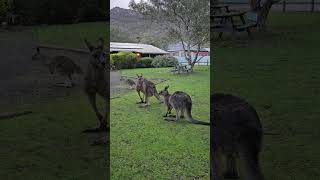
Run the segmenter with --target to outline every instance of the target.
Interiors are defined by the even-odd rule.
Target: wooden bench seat
[[[248,22],[250,23],[247,23],[243,25],[236,26],[236,30],[240,32],[243,31],[247,30],[249,28],[258,26],[257,25],[257,24],[253,22]]]

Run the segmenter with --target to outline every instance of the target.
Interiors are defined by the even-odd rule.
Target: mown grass
[[[100,36],[106,39],[109,31],[109,25],[105,22],[91,22],[89,23],[84,23],[65,25],[49,25],[35,26],[33,29],[34,38],[38,43],[48,45],[69,48],[86,48],[83,40],[86,38],[94,43],[95,43]]]
[[[102,138],[102,134],[94,134],[90,135],[81,133],[81,131],[87,128],[96,126],[98,122],[90,108],[85,96],[76,96],[51,101],[46,103],[40,103],[30,106],[20,107],[33,111],[33,114],[5,120],[1,120],[0,143],[1,141],[0,156],[0,175],[1,179],[14,180],[53,180],[60,179],[71,180],[106,179],[108,175],[106,170],[107,164],[106,149],[102,146],[89,146],[96,140]]]
[[[140,108],[136,103],[140,99],[135,91],[120,95],[122,97],[111,100],[111,135],[110,139],[111,143],[111,179],[209,179],[209,126],[204,126],[191,124],[184,120],[179,123],[168,122],[163,120],[166,109],[164,105],[159,103],[155,98],[151,98],[151,106],[146,108]],[[209,66],[206,67],[196,67],[194,74],[188,75],[173,75],[168,72],[169,68],[123,70],[121,75],[134,76],[141,73],[147,78],[164,78],[169,80],[156,86],[158,91],[162,90],[167,84],[171,93],[178,90],[186,92],[192,97],[193,103],[193,116],[197,119],[209,122],[209,89],[210,85],[209,76]]]
[[[18,112],[21,110],[31,110],[33,114],[10,119],[0,120],[1,131],[0,132],[0,179],[7,180],[55,180],[59,179],[66,180],[92,180],[107,179],[107,165],[108,160],[106,147],[100,146],[90,146],[93,142],[102,138],[103,134],[94,134],[90,135],[81,133],[82,130],[96,126],[98,123],[85,95],[81,92],[73,92],[69,97],[59,98],[58,99],[48,98],[43,102],[39,102],[32,104],[23,104],[18,107],[8,104],[0,110],[3,114],[8,109]],[[105,22],[99,22],[97,23],[85,23],[69,25],[63,25],[41,26],[33,28],[33,34],[38,42],[49,45],[74,48],[84,48],[83,38],[86,37],[90,40],[95,41],[98,37],[102,36],[106,37],[108,29]],[[10,32],[6,33],[8,38],[30,35],[24,32]],[[99,101],[100,108],[102,108],[101,100]],[[25,32],[30,32],[28,27]]]
[[[261,155],[263,171],[266,180],[273,179],[290,180],[294,179],[309,180],[319,179],[320,175],[320,157],[319,128],[320,124],[319,119],[320,114],[318,108],[320,105],[320,61],[319,45],[320,37],[320,14],[302,13],[272,13],[268,22],[269,26],[269,33],[258,33],[254,34],[254,40],[248,41],[245,36],[235,42],[225,41],[215,42],[212,81],[214,85],[212,90],[215,92],[223,92],[235,94],[245,98],[256,108],[261,118],[264,127],[270,131],[280,133],[280,135],[274,136],[265,136],[264,139],[263,151]]]

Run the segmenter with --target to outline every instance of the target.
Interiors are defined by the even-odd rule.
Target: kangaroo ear
[[[105,48],[104,47],[104,41],[102,37],[100,37],[98,41],[98,46],[97,47],[101,49]]]
[[[137,74],[136,74],[138,78],[141,77]]]
[[[87,39],[84,39],[86,45],[90,52],[93,51],[94,47],[92,46],[90,42],[87,41]]]
[[[141,78],[143,76],[142,72],[141,74]]]

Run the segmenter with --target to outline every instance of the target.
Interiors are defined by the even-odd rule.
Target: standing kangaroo
[[[174,108],[176,112],[176,117],[175,121],[177,122],[180,121],[180,118],[184,118],[184,112],[186,112],[187,118],[191,123],[195,124],[206,125],[210,125],[210,123],[206,122],[199,121],[194,119],[191,114],[192,106],[192,101],[190,96],[186,93],[181,91],[177,91],[172,94],[173,95],[169,94],[168,90],[169,86],[166,86],[159,94],[163,96],[164,96],[165,101],[164,99],[165,104],[167,107],[167,111],[165,115],[164,114],[165,120],[173,121],[175,120],[167,118],[168,115],[172,113],[171,112],[172,108]]]
[[[57,56],[51,57],[44,55],[40,53],[40,49],[41,48],[37,47],[37,52],[32,56],[32,60],[37,61],[42,61],[43,64],[48,67],[49,70],[51,74],[53,74],[57,71],[60,75],[69,77],[68,78],[68,81],[64,82],[67,87],[73,87],[74,85],[74,83],[72,79],[72,75],[75,74],[83,74],[83,72],[80,66],[76,64],[73,60],[66,56]]]
[[[140,75],[137,74],[138,80],[136,84],[136,90],[138,94],[141,101],[137,103],[145,103],[145,106],[149,106],[149,97],[152,97],[153,95],[158,99],[161,104],[162,102],[162,100],[161,100],[159,95],[156,89],[156,87],[154,83],[144,78],[142,74]],[[140,92],[144,93],[143,94],[143,99],[141,96]]]
[[[211,161],[214,168],[210,170],[218,180],[226,178],[239,178],[236,166],[236,160],[239,160],[240,166],[241,174],[245,180],[264,180],[259,163],[259,154],[261,150],[263,132],[260,120],[255,109],[244,100],[238,97],[231,95],[219,93],[211,95],[211,103],[213,107],[211,110],[211,117],[213,117],[211,134],[211,143],[212,147],[211,154]]]
[[[98,45],[95,47],[85,40],[86,45],[90,52],[89,62],[88,65],[84,80],[84,90],[88,97],[90,103],[96,115],[96,116],[100,123],[99,128],[86,130],[83,132],[89,132],[106,131],[108,128],[109,117],[108,114],[109,106],[109,102],[108,97],[110,92],[109,85],[109,72],[108,74],[109,68],[105,66],[108,65],[107,61],[108,55],[103,52],[104,42],[101,37],[98,41]],[[96,104],[96,94],[98,94],[104,98],[105,104],[105,110],[103,117],[98,110]]]

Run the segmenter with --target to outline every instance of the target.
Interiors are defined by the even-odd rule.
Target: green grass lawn
[[[90,146],[94,141],[102,138],[102,134],[85,134],[81,133],[84,129],[96,126],[98,123],[85,95],[81,92],[74,92],[70,97],[55,99],[49,97],[43,102],[38,102],[35,104],[24,104],[19,107],[9,104],[5,107],[1,107],[1,113],[6,112],[5,110],[9,109],[15,112],[21,110],[32,110],[33,114],[10,119],[0,120],[0,125],[1,129],[0,134],[0,180],[7,180],[98,180],[107,178],[107,165],[106,148],[102,146]],[[83,37],[87,37],[90,41],[96,41],[98,37],[107,35],[107,27],[105,22],[99,22],[97,23],[85,23],[69,25],[54,25],[33,27],[34,35],[37,40],[44,44],[66,47],[77,48],[84,48]],[[7,38],[18,35],[20,36],[30,35],[24,32],[6,32]]]
[[[320,101],[320,54],[319,50],[320,34],[320,14],[316,13],[272,13],[268,23],[269,25],[269,33],[254,34],[254,40],[250,41],[245,40],[244,36],[238,42],[231,42],[227,40],[222,42],[215,42],[213,69],[212,77],[214,85],[213,91],[231,93],[246,98],[257,110],[261,118],[264,127],[274,132],[278,132],[282,135],[276,136],[265,136],[264,139],[263,151],[261,155],[263,171],[266,180],[271,180],[275,179],[288,180],[296,179],[303,180],[312,180],[319,179],[320,175],[320,156],[319,129],[320,123],[319,119],[320,115],[319,111]],[[264,109],[266,105],[271,106],[271,109]]]
[[[105,39],[108,34],[109,30],[107,22],[91,22],[89,23],[84,23],[65,25],[49,25],[35,26],[33,29],[34,34],[34,38],[38,41],[38,43],[68,48],[86,48],[83,41],[85,37],[86,38],[94,43],[96,42],[99,37],[104,37]]]
[[[141,108],[135,103],[139,101],[138,95],[135,90],[120,96],[122,97],[111,100],[111,179],[135,179],[139,180],[144,179],[209,179],[209,127],[200,125],[189,124],[185,119],[178,123],[164,121],[162,116],[167,112],[164,104],[159,104],[155,97],[151,97],[151,106],[146,108]],[[186,92],[192,97],[193,103],[193,114],[194,118],[204,121],[209,121],[209,89],[210,85],[209,74],[209,67],[196,67],[193,75],[175,75],[168,73],[169,68],[123,70],[122,75],[133,76],[137,73],[141,73],[148,78],[165,78],[169,80],[156,86],[158,91],[169,85],[169,92],[179,91],[178,90]]]
[[[23,109],[29,109],[33,111],[33,114],[5,120],[1,120],[0,143],[1,141],[0,156],[0,175],[1,179],[10,180],[55,180],[59,179],[68,180],[90,180],[107,179],[106,164],[107,166],[106,149],[102,146],[89,146],[96,140],[100,139],[102,135],[96,134],[88,135],[80,132],[87,128],[96,126],[98,123],[93,113],[90,108],[85,96],[74,96],[44,103],[40,103],[30,106],[20,107]]]

